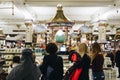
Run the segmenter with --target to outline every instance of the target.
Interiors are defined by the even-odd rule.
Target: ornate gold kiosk
[[[59,43],[63,43],[69,40],[70,37],[69,37],[68,33],[70,29],[71,29],[74,24],[75,23],[71,21],[65,17],[62,9],[62,5],[60,4],[58,4],[57,8],[57,12],[55,16],[56,17],[54,17],[50,20],[48,22],[47,21],[48,27],[51,31],[51,34],[52,38],[51,36],[50,41],[55,41]],[[65,31],[65,35],[64,33]],[[56,38],[58,39],[55,39]]]

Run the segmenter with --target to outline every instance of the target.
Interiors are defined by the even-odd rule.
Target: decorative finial
[[[58,10],[62,10],[62,4],[58,4],[57,6]]]

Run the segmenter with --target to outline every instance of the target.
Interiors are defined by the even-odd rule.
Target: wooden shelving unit
[[[10,65],[12,62],[13,57],[16,56],[21,56],[22,49],[14,49],[10,48],[12,49],[1,49],[0,51],[2,55],[2,58],[6,59],[5,60],[5,64],[3,66],[4,71],[5,69],[5,73],[9,72],[8,71],[8,69]]]

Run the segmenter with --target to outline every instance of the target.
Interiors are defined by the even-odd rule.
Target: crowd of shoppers
[[[74,58],[77,58],[72,62],[74,62],[72,66],[71,67],[73,71],[69,74],[71,78],[71,76],[72,75],[74,75],[77,69],[81,69],[81,71],[79,75],[76,76],[79,78],[74,79],[72,78],[65,79],[64,76],[63,60],[62,57],[57,55],[58,48],[56,44],[57,43],[49,43],[47,44],[45,49],[47,53],[48,54],[44,56],[43,61],[38,67],[35,62],[35,58],[33,54],[33,50],[27,48],[22,51],[22,55],[21,58],[17,56],[16,55],[13,59],[13,63],[10,66],[11,68],[8,73],[9,73],[7,77],[6,76],[6,80],[89,80],[89,70],[91,67],[92,71],[92,76],[93,80],[105,80],[105,75],[103,69],[104,59],[101,48],[99,44],[100,43],[94,42],[96,43],[91,44],[91,48],[89,52],[87,45],[85,43],[81,43],[77,45],[77,50],[71,51],[70,50],[70,55],[71,53],[76,51],[76,53],[74,53],[78,55],[74,55]],[[116,63],[117,68],[118,66],[118,71],[119,73],[118,78],[120,78],[120,45],[119,48],[117,52],[116,53],[116,57],[115,59]],[[71,55],[69,56],[69,60],[73,58],[73,56]],[[73,74],[72,72],[74,72],[74,74]],[[90,52],[90,56],[89,54]]]

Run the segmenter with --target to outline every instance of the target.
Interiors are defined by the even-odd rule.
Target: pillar
[[[25,43],[31,45],[32,44],[32,40],[33,32],[32,22],[31,21],[29,22],[25,22],[26,30]]]
[[[98,32],[98,42],[101,43],[106,43],[106,23],[99,23]]]

